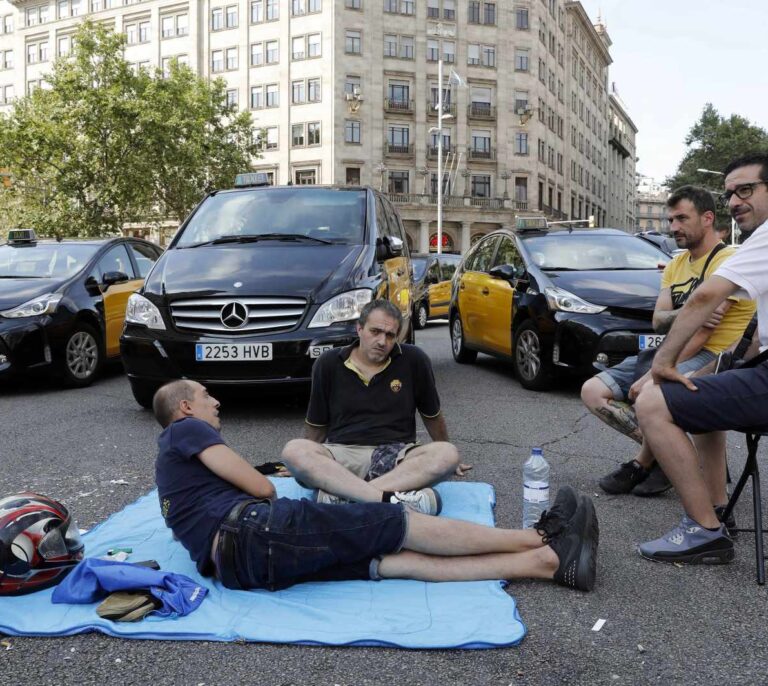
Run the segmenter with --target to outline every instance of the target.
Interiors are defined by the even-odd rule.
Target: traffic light
[[[589,215],[588,220],[588,227],[591,228],[595,228],[596,225],[595,220],[595,216],[593,215]]]

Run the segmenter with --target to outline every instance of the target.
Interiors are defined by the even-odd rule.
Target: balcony
[[[445,194],[442,198],[442,205],[444,210],[466,210],[471,211],[475,208],[480,211],[500,211],[504,212],[515,211],[528,211],[528,202],[512,200],[508,198],[492,197],[470,197],[461,195]],[[408,205],[420,207],[431,207],[437,205],[437,197],[436,193],[422,194],[389,192],[388,197],[391,202],[400,205]]]
[[[542,204],[540,210],[550,219],[559,221],[566,220],[568,218],[567,214],[548,205]]]
[[[414,144],[395,144],[388,141],[385,144],[386,154],[397,156],[413,156],[414,152]]]
[[[391,202],[395,204],[419,204],[421,196],[420,194],[388,192],[388,197]]]
[[[609,128],[609,145],[615,148],[620,155],[624,158],[627,158],[631,156],[629,139],[627,135],[620,131],[615,125],[611,124]]]
[[[473,102],[468,107],[467,111],[468,117],[476,119],[495,120],[496,118],[496,107],[488,103]]]
[[[496,158],[496,151],[494,147],[484,148],[474,148],[469,146],[467,150],[469,160],[477,162],[495,162]]]
[[[427,159],[437,159],[438,155],[438,146],[427,146]],[[447,146],[443,145],[442,148],[442,155],[444,159],[448,154],[456,152],[456,145]]]
[[[437,117],[437,111],[438,103],[428,100],[427,103],[427,113],[429,117]],[[449,114],[455,118],[456,117],[457,109],[455,104],[443,103],[443,114]]]
[[[413,100],[407,100],[391,98],[385,98],[384,104],[384,108],[386,112],[406,114],[413,114],[415,109]]]
[[[479,207],[489,209],[502,209],[504,206],[504,200],[501,198],[477,197],[469,197],[470,205],[474,207]]]

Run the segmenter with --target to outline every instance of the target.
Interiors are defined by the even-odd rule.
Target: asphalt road
[[[630,456],[634,445],[587,414],[578,400],[578,381],[565,382],[560,390],[543,395],[522,390],[506,364],[481,355],[476,365],[460,366],[451,359],[447,326],[435,323],[416,337],[432,357],[450,432],[465,461],[475,464],[471,479],[493,483],[497,493],[497,522],[503,526],[518,526],[521,518],[521,466],[532,445],[541,445],[551,465],[553,486],[568,483],[594,496],[601,525],[598,585],[589,595],[541,582],[515,582],[509,586],[530,633],[519,647],[484,651],[409,651],[375,648],[337,648],[252,644],[140,641],[89,635],[52,639],[9,639],[10,650],[0,644],[0,673],[5,684],[240,684],[311,685],[406,684],[713,684],[768,684],[768,592],[755,584],[753,543],[750,534],[741,534],[735,561],[729,566],[682,568],[645,562],[635,552],[636,543],[664,533],[680,516],[679,500],[672,492],[654,500],[598,495],[597,477]],[[57,497],[75,511],[82,527],[89,528],[151,489],[157,427],[151,415],[134,404],[126,379],[116,370],[89,389],[61,391],[43,381],[0,387],[0,494],[30,489]],[[306,397],[301,394],[276,397],[262,391],[223,399],[224,432],[228,443],[255,462],[276,459],[283,443],[301,432]],[[730,435],[731,471],[740,472],[745,450],[742,435]],[[749,518],[751,494],[748,488],[736,513],[742,522]],[[599,617],[607,620],[600,633],[590,630]]]

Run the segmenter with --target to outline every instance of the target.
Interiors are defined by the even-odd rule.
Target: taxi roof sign
[[[24,229],[18,228],[16,229],[10,229],[8,232],[7,240],[9,244],[29,243],[36,242],[37,238],[35,231],[32,229]]]
[[[546,230],[548,227],[546,218],[539,216],[532,216],[528,217],[516,217],[516,230]]]
[[[250,173],[242,173],[237,175],[235,181],[235,187],[241,188],[245,187],[264,186],[271,185],[268,174],[261,172],[252,172]]]

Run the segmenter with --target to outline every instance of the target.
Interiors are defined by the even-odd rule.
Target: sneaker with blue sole
[[[703,527],[691,518],[685,515],[677,526],[660,538],[638,545],[638,551],[641,556],[652,561],[685,564],[726,564],[734,559],[735,554],[733,541],[728,535],[725,526],[721,524],[718,530],[712,531]]]

